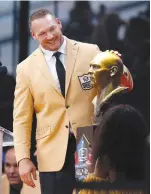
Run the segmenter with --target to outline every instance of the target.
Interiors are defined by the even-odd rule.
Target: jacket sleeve
[[[94,51],[95,49],[94,56],[94,57],[98,54],[102,52],[102,50],[101,52],[99,48],[96,44],[95,46],[95,47]]]
[[[33,112],[33,98],[29,87],[28,82],[27,76],[25,76],[25,69],[21,67],[23,65],[18,65],[16,75],[16,84],[15,93],[14,104],[13,119],[14,117],[13,123],[14,143],[16,158],[17,162],[18,162],[24,158],[30,158],[31,135],[32,124]]]

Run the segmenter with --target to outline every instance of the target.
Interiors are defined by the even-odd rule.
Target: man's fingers
[[[119,56],[120,58],[121,56],[121,55],[118,51],[110,50],[106,50],[106,52],[110,52],[115,54]]]
[[[118,51],[114,51],[114,53],[120,55],[120,53]]]
[[[27,185],[32,187],[36,187],[35,186],[34,182],[30,173],[27,175]]]
[[[21,175],[21,179],[25,184],[27,182],[27,178],[25,174],[23,175]]]
[[[28,185],[28,179],[26,174],[25,174],[21,176],[21,180],[24,181],[22,182]]]
[[[37,179],[36,169],[34,169],[33,168],[32,173],[34,180],[38,180]]]
[[[111,50],[111,52],[119,56],[121,56],[121,54],[117,51]]]
[[[24,159],[20,161],[19,164],[19,173],[23,182],[27,184],[28,186],[35,187],[35,185],[33,179],[33,178],[36,179],[36,169],[33,164],[29,159]]]
[[[29,173],[25,175],[23,175],[21,176],[21,180],[26,184],[29,186],[34,187],[35,187],[35,185],[33,181],[30,173]]]

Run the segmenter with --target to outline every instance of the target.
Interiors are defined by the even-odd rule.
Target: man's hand
[[[107,50],[105,51],[113,53],[119,56],[120,58],[121,56],[121,54],[117,51],[111,50]]]
[[[35,187],[35,185],[33,179],[36,180],[37,180],[36,173],[36,168],[33,164],[30,159],[22,159],[19,163],[19,173],[22,181],[28,185],[28,186]]]

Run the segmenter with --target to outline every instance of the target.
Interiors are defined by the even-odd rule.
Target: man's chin
[[[17,180],[13,179],[15,180],[9,179],[9,183],[12,185],[16,185],[21,183],[21,180]]]
[[[52,45],[47,45],[44,47],[46,50],[53,51],[57,51],[60,47],[62,45],[56,44]]]

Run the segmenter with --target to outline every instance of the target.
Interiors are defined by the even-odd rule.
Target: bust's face
[[[105,88],[106,86],[116,80],[116,83],[120,86],[124,88],[124,87],[130,90],[134,89],[133,88],[133,80],[131,74],[127,68],[123,63],[123,62],[120,57],[115,54],[108,51],[107,51],[99,53],[90,63],[90,68],[88,72],[90,76],[92,86],[97,87]]]
[[[91,61],[90,66],[89,72],[91,81],[91,84],[94,86],[100,86],[102,87],[107,85],[111,80],[111,75],[113,67],[115,67],[116,66],[118,68],[116,65],[117,61],[120,60],[121,60],[118,56],[112,53],[106,51],[99,54]]]

